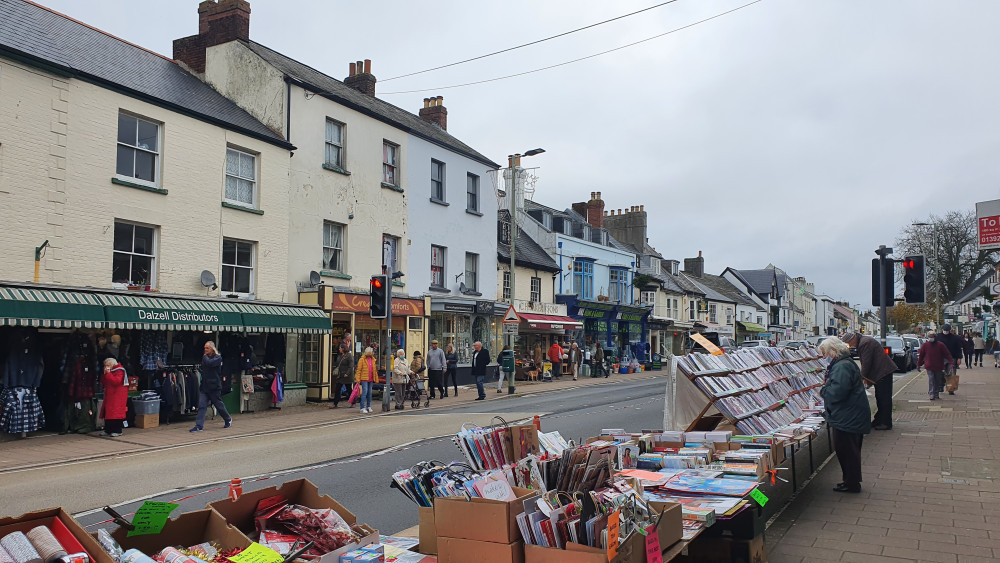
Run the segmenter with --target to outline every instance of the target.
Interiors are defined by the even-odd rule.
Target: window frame
[[[628,269],[620,267],[609,267],[609,297],[611,301],[625,303],[627,281],[628,275]]]
[[[479,265],[480,255],[476,253],[466,252],[465,255],[465,264],[464,271],[465,283],[467,290],[474,292],[478,292],[479,272]],[[472,271],[469,269],[470,259],[473,267]]]
[[[717,313],[718,307],[716,303],[709,303],[708,307],[709,313],[709,322],[716,323],[718,317]]]
[[[431,158],[430,177],[431,190],[430,199],[437,202],[447,202],[446,185],[446,164],[442,161]],[[435,179],[435,172],[440,176]]]
[[[382,183],[394,187],[400,187],[399,175],[400,145],[383,138],[383,170]],[[392,176],[392,181],[387,180],[388,176],[387,173],[391,170]]]
[[[229,204],[241,207],[253,209],[259,209],[259,154],[248,151],[231,145],[227,145],[226,150],[226,163],[224,167],[224,189],[223,200]],[[236,153],[242,160],[242,156],[247,156],[253,159],[253,165],[254,179],[249,179],[241,175],[233,175],[229,173],[228,166],[228,158],[230,150]],[[252,203],[249,204],[243,201],[229,198],[227,192],[228,188],[227,185],[229,176],[237,180],[252,181],[251,193]]]
[[[530,301],[535,302],[541,302],[542,291],[541,290],[541,278],[533,275],[530,279]]]
[[[645,305],[655,305],[655,301],[656,291],[644,290],[640,292],[640,304]]]
[[[341,273],[345,273],[346,255],[346,235],[347,225],[331,221],[323,220],[323,238],[322,245],[323,255],[322,262],[323,270],[331,271]],[[338,227],[340,230],[340,248],[327,245],[328,240],[327,235],[327,231],[328,227]],[[338,267],[331,267],[327,264],[326,255],[328,248],[333,250],[339,252]]]
[[[346,153],[345,149],[346,145],[346,124],[337,120],[327,117],[325,121],[325,126],[324,135],[325,139],[324,150],[324,163],[328,166],[342,170],[346,170],[346,163],[345,161]],[[334,125],[340,129],[340,144],[331,141],[329,134],[329,125]],[[337,152],[339,163],[331,162],[329,157],[330,147],[334,147]]]
[[[223,241],[221,262],[222,266],[222,279],[220,285],[220,292],[225,295],[234,294],[242,298],[247,298],[254,295],[256,282],[255,277],[257,266],[256,252],[257,248],[257,242],[228,237],[224,237]],[[250,267],[238,264],[227,264],[225,261],[225,247],[227,240],[235,243],[236,247],[234,248],[235,256],[239,256],[239,247],[241,244],[250,246]],[[250,272],[248,292],[235,291],[235,274],[237,268],[242,269],[249,269]],[[233,289],[226,289],[225,284],[226,275],[225,273],[227,268],[233,268]]]
[[[126,289],[130,286],[142,286],[147,285],[151,289],[156,289],[157,277],[157,259],[159,243],[159,227],[154,225],[115,219],[113,223],[112,258],[112,287],[116,289]],[[134,256],[146,257],[150,258],[149,284],[141,284],[132,279],[133,261]],[[135,251],[135,226],[152,230],[151,245],[151,254],[142,254]],[[129,283],[114,282],[114,261],[115,255],[129,255]],[[132,229],[131,251],[117,250],[114,238],[117,233],[117,224],[129,225]]]
[[[501,283],[502,289],[502,300],[510,301],[512,295],[510,282],[511,282],[509,270],[502,270],[502,279]]]
[[[431,258],[430,262],[431,278],[431,287],[442,289],[446,289],[446,281],[447,247],[431,244]],[[435,250],[438,250],[439,260],[435,262]],[[436,282],[435,278],[436,274],[440,276],[440,280]]]
[[[480,176],[467,171],[466,210],[471,213],[481,214],[480,205]],[[474,205],[469,206],[471,201]]]
[[[693,321],[697,320],[697,305],[695,300],[692,298],[689,302],[689,321]]]
[[[580,298],[585,299],[594,299],[594,294],[593,282],[594,274],[594,262],[589,260],[584,260],[576,259],[573,265],[574,293]]]
[[[387,233],[383,233],[382,238],[382,265],[386,266],[388,273],[390,276],[397,271],[399,271],[399,251],[400,237],[392,235]],[[392,261],[390,264],[386,259],[386,242],[392,243],[387,246],[391,247],[391,257]]]
[[[151,187],[159,187],[161,178],[162,158],[163,123],[146,118],[134,113],[119,109],[118,116],[119,121],[123,115],[136,120],[136,145],[131,145],[120,141],[121,131],[119,122],[116,132],[116,150],[115,177],[119,180]],[[124,175],[118,172],[118,147],[126,147],[135,151],[139,151],[153,155],[154,172],[153,170],[153,181],[137,178],[135,170],[136,165],[135,152],[133,152],[132,165],[132,175]],[[138,145],[138,129],[140,121],[153,125],[157,128],[156,137],[156,146],[157,150],[153,151]]]

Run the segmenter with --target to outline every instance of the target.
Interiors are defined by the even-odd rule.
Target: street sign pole
[[[890,276],[885,275],[886,270],[885,266],[887,260],[892,260],[887,257],[893,252],[893,248],[888,248],[884,245],[880,245],[875,252],[879,257],[880,265],[879,271],[880,275],[879,291],[880,295],[880,305],[879,303],[880,315],[881,343],[883,347],[885,346],[888,327],[887,320],[887,303],[890,297],[888,289],[890,284],[894,284],[894,279]]]

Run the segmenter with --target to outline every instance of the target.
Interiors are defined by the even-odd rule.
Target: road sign
[[[506,323],[502,325],[502,334],[507,335],[518,336],[518,331],[519,325],[512,323]]]
[[[990,294],[995,295],[995,296],[1000,295],[1000,283],[993,283],[995,284],[991,284]]]
[[[510,305],[504,316],[502,323],[512,323],[516,324],[520,322],[520,319],[515,310],[513,305]]]
[[[980,250],[1000,249],[1000,200],[990,200],[992,201],[976,202],[978,239]]]

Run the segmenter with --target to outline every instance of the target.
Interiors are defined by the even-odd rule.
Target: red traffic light
[[[371,286],[375,288],[380,288],[382,287],[382,283],[380,279],[372,279],[371,282]]]
[[[884,348],[885,353],[890,356],[892,355],[892,351],[891,347],[886,347],[887,348]]]
[[[913,260],[912,259],[910,260],[904,260],[903,262],[904,268],[909,269],[910,269],[914,268],[915,264]]]

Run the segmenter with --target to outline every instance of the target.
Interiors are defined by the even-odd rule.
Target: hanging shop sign
[[[1000,248],[1000,200],[990,200],[992,201],[976,202],[977,219],[978,241],[980,250],[990,250]]]
[[[475,311],[477,314],[488,315],[493,315],[494,311],[494,301],[487,301],[476,301],[475,306]]]
[[[475,310],[475,306],[470,304],[464,304],[445,303],[443,306],[443,311],[454,312],[473,313]]]
[[[369,313],[370,307],[370,295],[338,293],[334,295],[332,306],[333,311]],[[392,298],[392,312],[393,316],[424,316],[424,304],[422,300],[407,299],[399,298]]]

